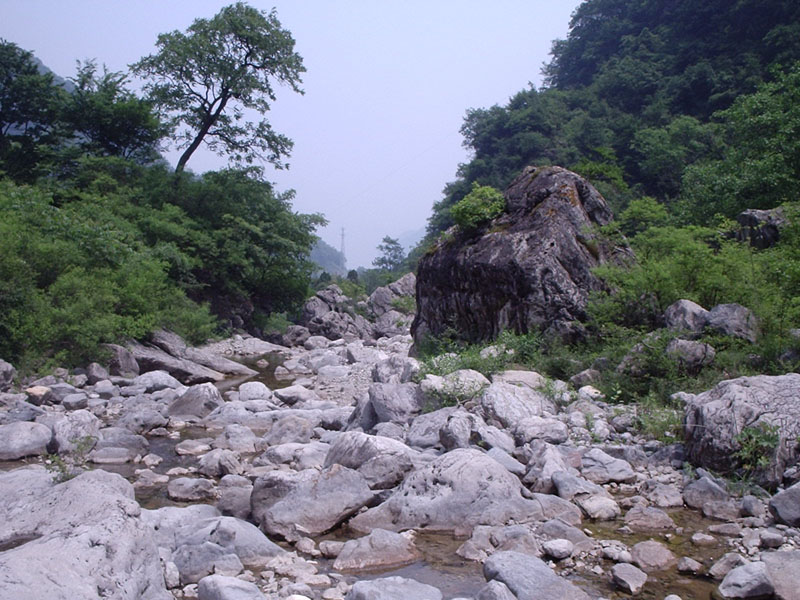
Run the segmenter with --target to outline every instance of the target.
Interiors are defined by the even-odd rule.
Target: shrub
[[[500,215],[505,210],[505,201],[500,191],[489,186],[482,186],[474,182],[470,193],[450,208],[450,214],[454,222],[465,231],[471,231]]]

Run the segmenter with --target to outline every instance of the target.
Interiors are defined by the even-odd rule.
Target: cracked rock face
[[[583,319],[589,292],[603,288],[600,280],[591,273],[591,269],[609,260],[611,254],[590,231],[591,226],[607,224],[613,216],[604,199],[586,180],[560,167],[527,167],[505,192],[506,212],[476,233],[456,233],[454,239],[440,241],[432,252],[421,259],[417,277],[417,314],[411,332],[417,342],[428,335],[440,335],[450,327],[469,340],[493,339],[504,328],[524,332],[552,327],[554,331],[565,330],[570,322]]]
[[[800,423],[797,419],[797,405],[800,387],[800,374],[788,374],[780,376],[765,376],[745,377],[724,381],[710,390],[689,398],[686,408],[685,430],[687,456],[694,464],[722,472],[730,471],[738,466],[736,456],[741,444],[735,439],[742,431],[763,426],[776,427],[779,435],[779,441],[767,467],[760,470],[755,474],[759,483],[773,488],[780,483],[784,470],[798,460],[797,440],[800,435]]]

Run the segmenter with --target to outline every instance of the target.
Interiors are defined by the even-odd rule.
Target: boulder
[[[595,483],[602,484],[610,482],[630,482],[635,480],[635,474],[630,464],[626,460],[614,458],[598,448],[592,448],[583,455],[582,460],[581,472],[585,478]]]
[[[390,489],[400,483],[405,475],[413,467],[412,452],[404,443],[386,437],[369,435],[361,432],[353,431],[339,434],[326,455],[324,468],[337,464],[359,471],[372,489]]]
[[[0,426],[0,461],[18,460],[27,456],[40,456],[47,453],[47,448],[52,436],[52,430],[44,424],[28,422],[14,422]]]
[[[755,479],[762,485],[773,488],[781,482],[784,471],[797,462],[800,455],[796,441],[800,435],[800,422],[797,418],[797,391],[800,387],[800,374],[791,373],[780,376],[764,376],[744,377],[723,381],[710,390],[694,396],[686,395],[684,428],[687,457],[693,464],[721,472],[729,472],[740,466],[737,457],[741,447],[737,437],[744,431],[758,432],[759,428],[765,427],[774,428],[778,436],[778,442],[767,466],[756,470]]]
[[[449,328],[470,341],[492,339],[505,329],[522,332],[549,327],[556,331],[569,329],[569,322],[584,319],[589,293],[604,288],[601,280],[591,270],[611,259],[611,251],[591,231],[592,227],[609,223],[613,216],[602,196],[583,178],[560,167],[535,167],[529,166],[515,179],[505,192],[506,212],[487,225],[475,231],[451,230],[452,236],[442,239],[420,261],[417,274],[417,313],[411,331],[417,343],[429,335],[438,336]]]
[[[281,536],[290,541],[295,541],[303,537],[319,535],[328,531],[349,517],[373,499],[373,494],[363,476],[354,470],[335,464],[322,471],[308,469],[298,472],[275,471],[256,479],[251,498],[251,511],[254,519],[267,534]]]
[[[770,210],[748,209],[737,215],[737,221],[740,227],[736,234],[736,240],[741,241],[747,241],[754,247],[760,249],[768,248],[776,244],[780,237],[780,231],[789,223],[782,208],[778,207]]]
[[[631,553],[634,563],[642,570],[647,573],[663,570],[673,566],[678,562],[674,555],[665,545],[653,540],[647,540],[635,544],[631,549]]]
[[[78,410],[64,414],[52,424],[53,437],[51,443],[52,450],[61,454],[76,453],[85,453],[92,449],[100,437],[100,430],[103,423],[93,414],[86,410]]]
[[[690,300],[681,299],[669,306],[664,313],[664,319],[666,327],[672,330],[689,333],[699,336],[705,327],[708,319],[709,312],[701,306]]]
[[[173,597],[166,590],[158,552],[151,529],[143,523],[139,506],[134,497],[133,487],[119,475],[100,470],[85,472],[64,483],[54,484],[50,473],[37,465],[0,474],[0,543],[6,550],[0,554],[0,596],[17,600],[96,598],[105,597],[123,600],[168,600]]]
[[[166,371],[160,370],[154,370],[135,377],[131,385],[137,387],[143,387],[146,393],[151,393],[165,389],[176,389],[181,388],[182,384]]]
[[[589,600],[589,596],[575,585],[557,575],[546,563],[537,557],[512,551],[502,551],[494,554],[484,562],[484,576],[489,581],[497,581],[503,583],[516,596],[517,600]]]
[[[334,340],[347,337],[353,338],[370,339],[374,336],[373,326],[361,315],[348,311],[349,300],[337,285],[333,284],[319,291],[305,303],[301,316],[301,324],[305,326],[312,335],[323,336],[330,340]]]
[[[333,565],[334,569],[341,571],[359,571],[380,568],[396,567],[417,561],[421,556],[409,537],[393,532],[376,528],[368,536],[347,541],[339,553]]]
[[[255,584],[233,577],[221,575],[209,575],[199,580],[197,591],[197,596],[198,600],[266,600],[266,598]]]
[[[706,323],[706,328],[722,334],[747,340],[752,343],[756,343],[759,333],[759,323],[752,311],[738,304],[733,303],[714,306],[709,312]]]
[[[4,392],[10,389],[17,374],[16,369],[9,363],[4,360],[0,359],[0,392]]]
[[[715,350],[711,345],[704,343],[695,341],[679,339],[672,339],[666,347],[666,354],[673,357],[683,369],[690,373],[698,373],[702,368],[711,364],[715,358]]]
[[[761,558],[766,566],[767,575],[774,588],[775,600],[791,600],[797,597],[800,586],[800,550],[789,551],[769,552],[762,553]]]
[[[768,576],[765,562],[756,561],[734,568],[724,578],[718,589],[719,595],[725,599],[742,599],[765,600],[773,598],[774,587]]]
[[[771,498],[769,504],[770,511],[779,522],[794,527],[800,526],[800,481],[792,486],[778,493]]]
[[[442,593],[435,587],[409,579],[397,576],[392,576],[373,580],[357,581],[344,599],[347,600],[442,600]]]
[[[647,580],[647,574],[636,567],[628,563],[620,563],[612,566],[611,573],[613,583],[620,589],[627,593],[635,595],[639,593],[642,589]]]
[[[396,281],[386,286],[376,288],[366,301],[369,309],[375,317],[379,317],[391,311],[395,308],[392,304],[399,298],[413,298],[416,290],[416,275],[412,272],[405,275]]]
[[[387,383],[389,384],[373,383],[368,389],[369,402],[376,417],[376,423],[387,422],[397,423],[402,425],[407,423],[420,413],[422,409],[421,400],[417,385],[412,383],[399,384]]]
[[[224,401],[218,389],[211,383],[204,383],[191,386],[178,398],[169,405],[168,412],[169,416],[188,416],[200,418],[204,418],[224,403]]]
[[[137,377],[140,373],[140,368],[136,359],[132,353],[127,349],[121,346],[113,344],[105,344],[102,346],[112,354],[109,360],[109,371],[111,375],[126,377]]]
[[[144,372],[158,370],[166,371],[185,385],[191,385],[209,382],[222,381],[224,374],[187,359],[174,357],[158,347],[146,345],[133,341],[128,343],[128,348],[138,364],[140,369]]]
[[[264,567],[273,557],[286,553],[283,549],[271,541],[254,525],[245,521],[229,516],[215,516],[206,519],[188,523],[175,530],[175,546],[184,545],[199,545],[208,542],[218,545],[228,553],[235,554],[243,564],[251,568]]]
[[[558,516],[570,523],[580,522],[580,513],[575,506],[554,496],[534,494],[532,499],[525,498],[520,481],[500,464],[480,451],[473,449],[456,449],[411,472],[389,498],[382,504],[358,515],[350,521],[350,528],[366,533],[377,527],[397,531],[408,529],[424,529],[435,532],[453,532],[467,536],[476,525],[501,525],[512,519],[518,522],[543,521]]]
[[[539,417],[545,414],[555,414],[556,408],[553,400],[541,392],[530,388],[502,382],[493,383],[484,390],[480,398],[479,412],[488,424],[513,430],[519,422],[528,417]]]

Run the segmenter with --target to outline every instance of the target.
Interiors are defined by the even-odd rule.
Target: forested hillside
[[[457,179],[448,185],[429,222],[429,234],[435,234],[452,224],[448,208],[468,194],[472,181],[502,189],[528,164],[555,164],[568,167],[593,180],[619,213],[634,198],[650,195],[667,205],[682,222],[701,223],[716,211],[730,217],[743,207],[771,207],[791,198],[784,184],[798,179],[798,61],[800,57],[800,4],[787,0],[758,0],[693,2],[688,0],[587,0],[574,12],[567,39],[553,42],[551,62],[544,67],[545,86],[519,91],[506,105],[468,110],[462,129],[464,145],[474,153],[472,159],[458,168]],[[774,147],[780,147],[783,157],[767,156]]]
[[[264,13],[237,3],[210,19],[197,19],[187,33],[174,32],[158,37],[159,52],[134,66],[147,83],[147,94],[140,96],[130,91],[127,73],[110,72],[90,60],[79,65],[69,92],[48,72],[41,72],[32,53],[0,39],[0,356],[27,370],[50,364],[68,365],[98,357],[99,344],[145,335],[159,327],[168,327],[196,341],[232,325],[257,330],[273,312],[296,309],[307,297],[313,265],[308,259],[322,216],[294,213],[291,192],[276,191],[257,164],[282,166],[292,141],[272,130],[265,118],[259,123],[241,121],[243,108],[256,108],[263,116],[274,85],[282,82],[298,92],[303,60],[293,50],[294,41],[272,13]],[[230,159],[231,168],[196,175],[184,169],[193,151],[203,143]],[[160,151],[169,145],[186,149],[175,171],[161,158]]]

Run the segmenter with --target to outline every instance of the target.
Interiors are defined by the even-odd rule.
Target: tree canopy
[[[262,116],[270,110],[270,103],[275,100],[274,83],[284,84],[300,94],[301,75],[305,70],[301,57],[294,50],[294,39],[289,31],[282,28],[274,10],[267,14],[240,2],[224,8],[211,19],[196,19],[185,33],[175,31],[159,35],[157,43],[158,52],[143,58],[132,66],[134,73],[148,80],[146,88],[150,98],[175,128],[177,145],[184,150],[176,166],[176,172],[182,171],[192,155],[202,143],[221,155],[228,155],[235,165],[250,164],[261,158],[280,168],[292,145],[288,138],[275,132],[265,117],[255,123],[247,119],[246,111],[255,110]]]

